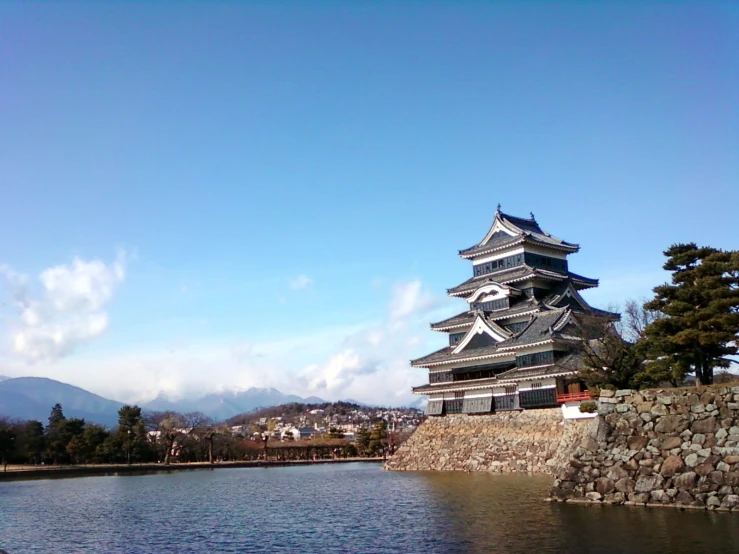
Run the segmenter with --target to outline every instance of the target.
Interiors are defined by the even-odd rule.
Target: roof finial
[[[533,213],[534,212],[530,212],[530,214],[531,220],[535,221],[535,217]]]
[[[496,208],[497,213],[500,213],[501,211],[501,205],[499,202],[497,205],[497,210]]]

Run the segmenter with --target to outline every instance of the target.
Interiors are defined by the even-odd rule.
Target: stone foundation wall
[[[523,472],[555,474],[568,462],[575,448],[586,434],[590,421],[563,421],[561,409],[555,408],[481,415],[454,414],[442,417],[429,417],[385,465],[385,469],[396,470],[483,471],[504,472]]]
[[[599,417],[594,420],[566,466],[557,476],[552,491],[552,499],[579,502],[672,506],[728,510],[739,509],[739,387],[704,387],[693,389],[634,391],[602,391],[599,403]]]

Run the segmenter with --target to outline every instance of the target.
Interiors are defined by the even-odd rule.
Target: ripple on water
[[[739,518],[737,514],[680,511],[667,509],[589,508],[541,502],[551,482],[545,477],[457,473],[387,473],[374,464],[337,465],[182,472],[164,474],[0,483],[0,547],[12,554],[74,552],[79,553],[243,553],[247,552],[304,553],[330,552],[359,554],[418,553],[648,553],[739,552]]]

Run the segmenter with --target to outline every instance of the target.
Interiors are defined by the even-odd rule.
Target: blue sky
[[[294,393],[389,403],[409,402],[409,386],[425,381],[424,371],[407,368],[407,361],[443,345],[445,336],[428,330],[428,323],[463,310],[463,302],[445,299],[444,290],[471,276],[470,265],[455,254],[483,238],[498,202],[509,214],[534,214],[547,231],[583,247],[570,260],[573,271],[602,280],[586,297],[600,307],[646,296],[663,280],[661,252],[673,242],[692,241],[726,249],[739,249],[735,212],[739,177],[739,11],[731,2],[240,2],[0,3],[0,263],[3,275],[1,374],[41,375],[67,381],[120,400],[141,400],[162,393],[175,396],[233,387],[272,386]]]

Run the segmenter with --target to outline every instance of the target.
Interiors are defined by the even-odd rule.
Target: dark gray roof
[[[578,290],[584,288],[596,287],[599,283],[599,280],[582,276],[571,272],[569,272],[569,277],[574,281],[573,285],[574,284]],[[587,286],[578,286],[582,284]]]
[[[575,291],[575,295],[564,296],[570,286],[570,282],[568,281],[555,286],[549,295],[542,299],[542,304],[554,307],[569,307],[574,310],[592,314],[605,316],[616,319],[620,319],[620,314],[595,308],[591,306]]]
[[[518,302],[509,308],[504,310],[499,310],[487,313],[486,318],[489,321],[498,321],[514,317],[518,315],[536,310],[540,310],[543,309],[539,302],[534,298],[526,298],[524,301]]]
[[[513,382],[541,378],[553,375],[576,374],[581,364],[577,355],[571,354],[554,364],[529,368],[515,368],[490,378],[466,380],[432,385],[428,384],[412,388],[413,392],[419,394],[430,394],[442,390],[454,390],[467,389],[471,387],[500,386]]]
[[[530,323],[521,331],[510,338],[493,345],[476,348],[467,348],[456,354],[452,353],[456,346],[448,346],[428,355],[411,361],[411,365],[424,368],[428,364],[445,363],[506,353],[507,348],[533,344],[549,339],[559,338],[558,333],[549,330],[570,310],[564,309],[546,309],[548,310],[533,315]]]
[[[436,323],[432,323],[431,326],[432,329],[446,328],[447,327],[466,324],[473,324],[477,315],[475,311],[470,310],[465,312],[458,314],[452,317]]]
[[[472,292],[484,284],[493,283],[504,284],[505,280],[521,278],[534,271],[532,267],[525,265],[521,265],[494,273],[473,277],[462,283],[446,291],[450,294],[465,292]]]
[[[515,227],[520,232],[515,236],[511,236],[504,233],[496,233],[484,244],[481,243],[472,247],[462,250],[459,252],[462,257],[471,257],[493,249],[502,247],[510,244],[514,244],[522,239],[532,243],[575,251],[579,249],[578,245],[561,240],[543,231],[534,218],[520,218],[497,211],[492,226],[495,225],[495,220],[499,219]]]
[[[495,386],[499,381],[494,377],[490,378],[462,381],[432,385],[428,384],[412,388],[413,393],[428,394],[441,390],[446,390],[465,389],[471,386]]]
[[[575,353],[571,353],[551,364],[533,367],[515,368],[496,376],[499,380],[504,381],[520,380],[566,373],[576,373],[583,367],[582,362],[582,355]]]
[[[509,347],[537,343],[554,337],[551,328],[567,313],[567,309],[553,309],[549,311],[544,311],[534,315],[528,326],[511,338],[499,343],[499,348],[502,349]]]
[[[492,312],[486,312],[485,319],[489,322],[496,322],[515,317],[522,314],[534,311],[549,310],[550,308],[544,306],[534,298],[524,297],[521,301],[506,309],[497,310]],[[463,325],[473,325],[478,312],[472,310],[468,310],[452,317],[436,323],[431,324],[431,329],[445,329],[452,326]]]
[[[517,280],[536,276],[559,280],[563,280],[567,278],[567,274],[557,272],[553,270],[534,268],[525,264],[493,273],[471,278],[461,284],[447,290],[448,294],[457,294],[467,292],[472,292],[484,284],[492,283],[505,284]],[[597,279],[595,283],[597,286]]]
[[[424,367],[428,364],[432,364],[440,362],[450,362],[487,356],[501,353],[498,349],[498,345],[493,345],[476,348],[466,349],[456,355],[451,352],[457,347],[448,346],[441,349],[428,355],[411,361],[411,365],[419,367]]]
[[[524,235],[510,235],[501,232],[497,232],[483,245],[476,245],[459,251],[460,256],[469,257],[502,247],[515,244],[524,240]]]
[[[575,252],[579,250],[579,246],[575,244],[569,243],[543,235],[525,233],[521,235],[510,236],[503,233],[496,233],[488,242],[482,245],[478,245],[465,249],[459,251],[459,255],[464,258],[471,258],[491,251],[522,242],[528,243],[545,247],[554,247]]]
[[[428,355],[411,361],[411,365],[418,367],[426,367],[430,364],[447,363],[499,354],[514,353],[513,348],[542,342],[550,339],[561,342],[567,342],[573,340],[570,336],[555,330],[554,327],[570,314],[570,310],[566,308],[559,308],[555,309],[543,307],[541,312],[533,315],[528,325],[521,331],[509,338],[493,345],[476,348],[467,348],[456,354],[452,353],[456,346],[448,346]]]

